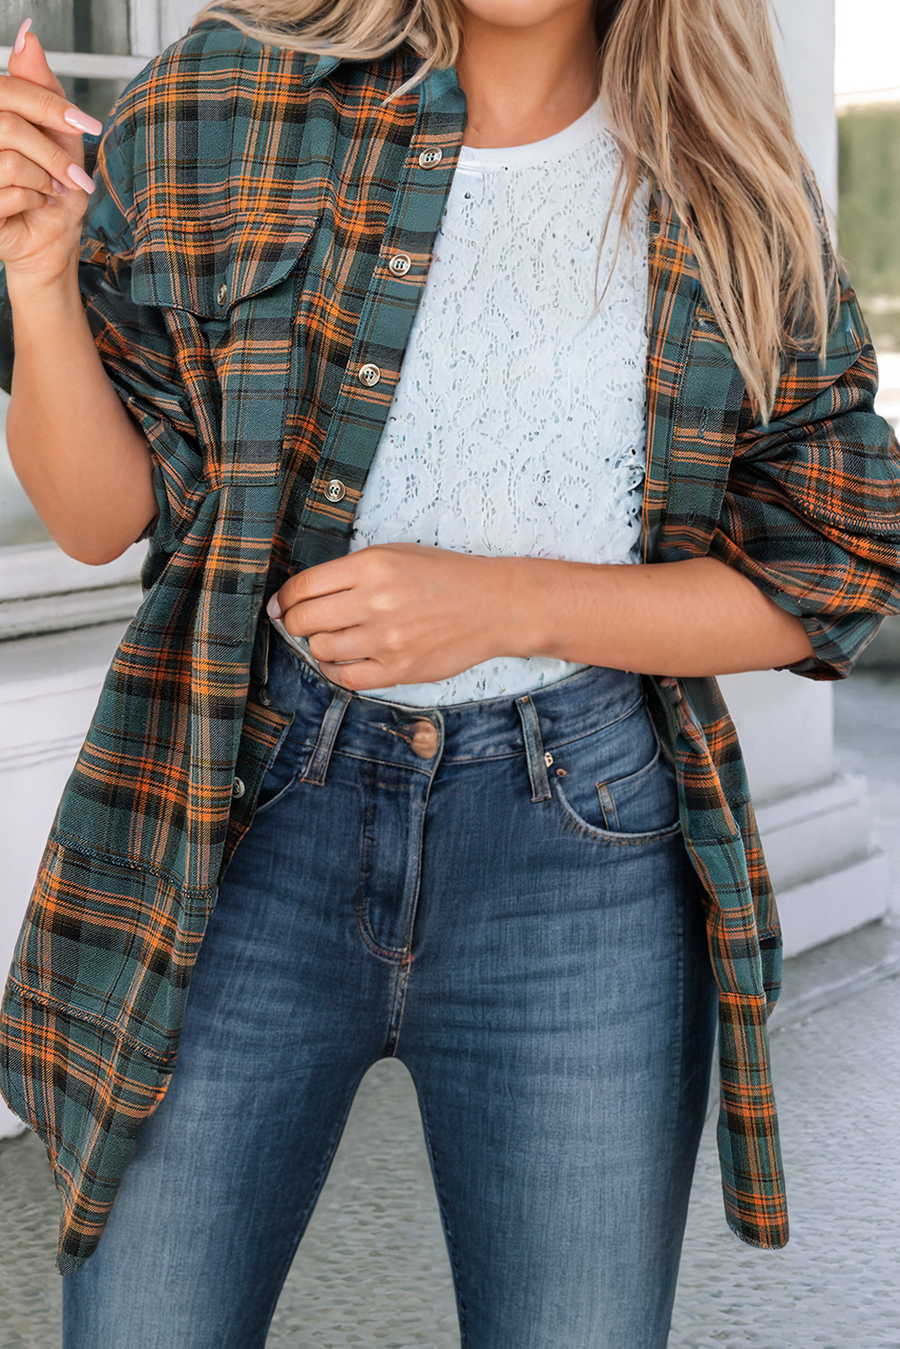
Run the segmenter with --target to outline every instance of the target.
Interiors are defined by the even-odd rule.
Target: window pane
[[[5,0],[2,9],[5,42],[10,43],[22,21],[29,16],[33,18],[33,29],[45,50],[106,52],[112,54],[129,54],[129,0]]]

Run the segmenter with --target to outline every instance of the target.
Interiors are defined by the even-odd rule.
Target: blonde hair
[[[647,177],[669,199],[686,232],[706,295],[763,423],[770,419],[786,350],[804,347],[823,354],[837,306],[837,267],[810,170],[798,146],[771,33],[767,0],[595,0],[600,88],[606,118],[623,154],[617,194],[623,230],[641,179]],[[379,59],[406,41],[422,60],[420,67],[390,97],[407,92],[433,70],[455,65],[462,41],[465,14],[459,0],[213,0],[195,19],[220,18],[258,40],[314,54],[324,52],[356,61]]]

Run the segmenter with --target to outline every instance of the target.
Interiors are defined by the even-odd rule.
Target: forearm
[[[669,676],[705,676],[784,666],[812,655],[812,646],[801,621],[768,598],[752,581],[717,559],[708,557],[669,563],[627,566],[585,564],[533,559],[495,559],[506,572],[511,655],[543,655],[574,662]]]
[[[141,534],[156,513],[151,458],[145,437],[120,400],[101,362],[84,312],[74,269],[49,284],[10,275],[8,280],[15,335],[15,359],[7,435],[10,456],[19,479],[51,535],[66,553],[86,563],[100,564],[118,557]]]

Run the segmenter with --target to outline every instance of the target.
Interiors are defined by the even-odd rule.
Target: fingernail
[[[277,619],[281,617],[282,611],[276,595],[272,595],[267,605],[267,612],[270,618]]]
[[[54,189],[59,195],[64,196],[68,195],[70,189],[54,178],[51,178],[52,185]]]
[[[69,106],[64,113],[64,119],[69,125],[82,132],[86,132],[97,135],[101,133],[104,124],[73,106]]]
[[[18,31],[13,48],[14,54],[20,54],[24,50],[25,42],[25,36],[31,27],[33,22],[31,18],[26,18],[21,25]]]
[[[45,206],[52,206],[56,203],[56,199],[50,195],[45,198]]]
[[[83,168],[73,162],[67,169],[67,175],[72,183],[77,187],[91,194],[94,190],[94,185],[93,181]]]

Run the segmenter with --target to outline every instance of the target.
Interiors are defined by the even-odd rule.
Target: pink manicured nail
[[[64,113],[64,120],[72,127],[82,132],[86,132],[97,135],[101,133],[104,124],[73,106],[69,106]]]
[[[31,27],[33,22],[31,18],[26,18],[21,25],[18,31],[13,48],[14,54],[20,54],[24,50],[25,42],[25,36]]]
[[[78,165],[72,162],[67,169],[67,175],[72,183],[77,187],[88,193],[94,192],[94,183],[90,176]]]
[[[270,618],[277,619],[281,617],[282,611],[278,602],[277,596],[273,595],[270,599],[267,605],[267,612]]]
[[[52,206],[56,204],[56,199],[50,195],[45,198],[45,206]]]
[[[54,178],[51,178],[51,182],[54,189],[59,195],[64,196],[68,195],[70,189]]]

